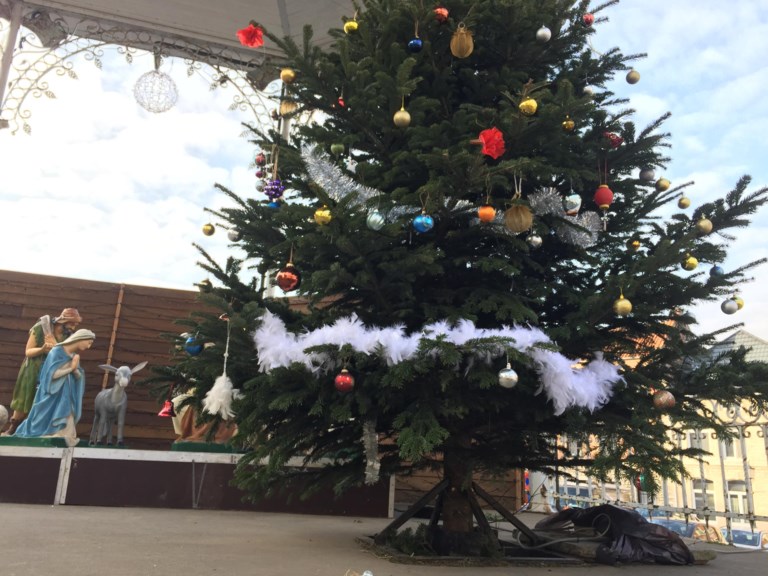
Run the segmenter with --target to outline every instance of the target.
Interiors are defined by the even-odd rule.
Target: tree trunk
[[[467,534],[473,530],[473,515],[468,492],[471,488],[472,472],[468,457],[471,444],[468,437],[457,436],[450,445],[446,446],[444,454],[444,470],[445,478],[448,482],[448,486],[444,494],[443,507],[443,529],[448,533]]]

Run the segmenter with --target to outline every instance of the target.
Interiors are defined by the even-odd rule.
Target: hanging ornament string
[[[522,192],[522,183],[523,179],[522,174],[518,179],[517,173],[513,173],[514,194],[511,200],[517,200],[521,198]]]
[[[272,179],[275,180],[277,179],[278,167],[279,147],[277,145],[273,145],[271,154],[273,162],[272,173]]]

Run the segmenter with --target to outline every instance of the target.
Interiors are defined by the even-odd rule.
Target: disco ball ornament
[[[676,399],[672,393],[666,390],[658,390],[653,395],[653,403],[656,408],[660,410],[666,410],[670,409],[674,407],[676,403]]]
[[[565,211],[567,215],[572,216],[577,215],[581,207],[582,199],[580,195],[575,193],[569,195],[564,198],[563,206]]]
[[[197,356],[202,352],[203,348],[203,344],[199,342],[195,336],[190,336],[186,339],[184,348],[187,353],[191,356]]]
[[[353,388],[355,383],[355,379],[349,372],[345,367],[335,378],[334,381],[334,385],[337,391],[342,393],[346,393],[350,392]]]
[[[242,237],[242,235],[240,231],[236,229],[232,229],[228,231],[227,235],[228,239],[232,242],[238,242]]]
[[[515,387],[518,383],[519,377],[515,370],[512,368],[510,363],[507,363],[506,367],[498,373],[498,381],[500,386],[504,388],[510,389]]]
[[[376,231],[380,230],[385,224],[385,219],[382,213],[379,210],[375,209],[369,213],[366,220],[366,223],[369,229]]]
[[[739,310],[739,306],[737,302],[732,298],[730,298],[723,301],[721,305],[721,311],[726,314],[730,315],[735,313]]]
[[[215,233],[215,229],[214,225],[210,223],[207,223],[203,225],[202,230],[203,234],[207,236],[211,236]]]
[[[646,182],[653,182],[655,179],[655,172],[653,168],[649,167],[645,167],[640,171],[639,175],[640,179]]]
[[[154,113],[161,113],[167,111],[176,104],[178,97],[177,88],[172,78],[168,75],[157,70],[153,70],[144,74],[139,78],[134,86],[134,96],[138,104],[148,111]]]
[[[536,40],[541,43],[547,43],[551,38],[552,34],[550,29],[543,25],[536,31]]]
[[[691,203],[691,201],[688,197],[684,196],[681,196],[678,201],[678,207],[681,209],[685,209],[689,207]]]
[[[543,241],[541,236],[537,234],[533,233],[526,236],[526,242],[530,248],[534,249],[538,249],[542,245]]]
[[[286,293],[299,288],[301,281],[301,277],[299,272],[292,262],[289,261],[284,268],[281,269],[276,275],[275,280],[278,286]]]

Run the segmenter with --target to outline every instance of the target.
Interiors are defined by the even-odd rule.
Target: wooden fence
[[[88,438],[93,420],[93,403],[95,395],[101,390],[107,374],[98,368],[98,364],[127,365],[132,366],[144,360],[148,361],[148,368],[136,374],[128,390],[129,412],[125,427],[125,443],[132,448],[143,449],[168,448],[175,438],[170,419],[157,417],[159,405],[146,388],[135,385],[151,374],[150,367],[170,364],[171,344],[161,334],[182,332],[174,321],[186,317],[197,307],[196,298],[197,292],[82,280],[16,272],[0,271],[0,405],[9,406],[18,371],[22,361],[30,327],[43,315],[58,315],[64,307],[77,307],[83,319],[81,327],[93,330],[97,336],[93,346],[81,356],[86,374],[86,392],[83,404],[83,415],[77,431],[81,438]]]

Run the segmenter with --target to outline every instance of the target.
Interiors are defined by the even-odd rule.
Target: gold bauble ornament
[[[570,132],[574,130],[575,126],[575,123],[567,114],[565,119],[562,123],[562,127],[566,132]]]
[[[327,206],[323,205],[322,207],[317,209],[314,214],[314,219],[317,224],[322,225],[326,225],[330,223],[332,219],[332,215],[330,210]]]
[[[538,103],[532,98],[528,97],[521,101],[518,107],[521,113],[527,116],[533,116],[536,112],[538,107]]]
[[[203,234],[207,236],[211,236],[215,233],[215,229],[214,225],[210,223],[207,223],[203,225],[202,230]]]
[[[613,306],[613,310],[617,315],[622,316],[626,316],[632,312],[632,303],[621,294],[619,298],[614,301]]]
[[[685,209],[689,207],[691,203],[691,200],[687,197],[682,195],[678,201],[678,207],[682,209]]]
[[[738,310],[741,310],[744,306],[744,300],[738,295],[733,295],[732,300],[737,303]]]
[[[640,79],[640,74],[636,69],[632,69],[627,73],[626,77],[626,81],[630,84],[636,84]]]
[[[665,410],[670,409],[674,407],[676,403],[676,399],[672,393],[666,390],[658,390],[653,395],[653,403],[656,408],[661,410]]]
[[[343,29],[346,34],[350,34],[356,32],[358,29],[358,22],[354,19],[350,20],[349,20],[344,23]]]
[[[287,84],[291,84],[295,79],[295,71],[290,68],[283,68],[280,73],[280,78],[283,83]]]
[[[450,41],[450,50],[454,57],[461,58],[467,58],[473,51],[474,47],[474,43],[471,31],[467,30],[466,26],[464,22],[460,22],[456,31],[455,30]]]
[[[685,270],[690,271],[694,270],[698,265],[698,260],[694,257],[690,255],[686,255],[688,256],[682,261],[681,265]]]
[[[640,240],[636,239],[632,239],[627,242],[627,246],[629,250],[635,251],[635,252],[639,250],[641,246],[641,244]]]
[[[516,204],[507,209],[504,214],[504,223],[508,230],[516,234],[524,232],[531,228],[533,221],[533,214],[528,206],[521,204]]]
[[[393,121],[396,126],[400,128],[405,128],[409,126],[411,121],[411,115],[406,111],[404,107],[400,107],[402,108],[396,112],[393,117]]]
[[[696,224],[696,229],[698,233],[702,235],[706,235],[712,232],[713,227],[713,223],[706,217],[702,217]]]
[[[655,186],[657,191],[662,192],[667,190],[670,188],[671,184],[669,180],[665,178],[661,178],[656,181]]]

